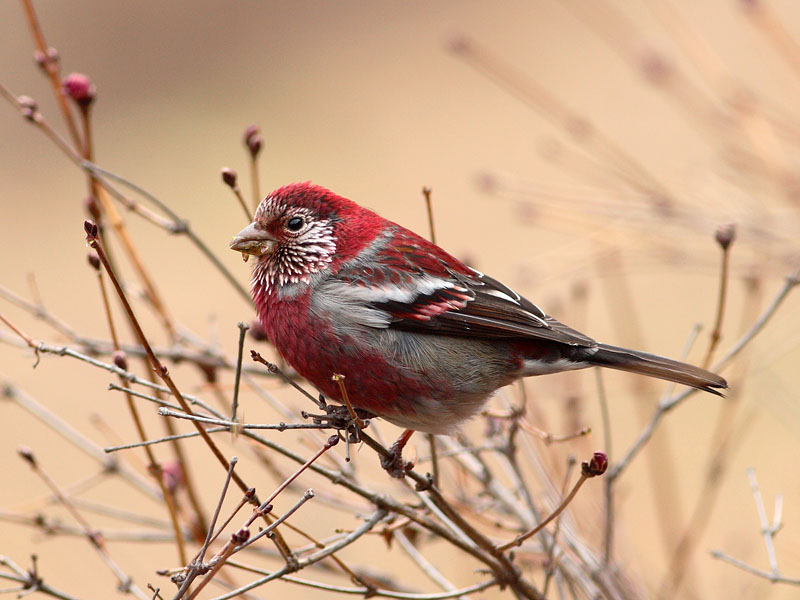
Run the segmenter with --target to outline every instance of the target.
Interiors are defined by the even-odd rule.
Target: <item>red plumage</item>
[[[460,423],[478,412],[491,392],[521,377],[593,366],[614,368],[685,384],[713,393],[728,386],[722,377],[694,366],[654,355],[601,344],[545,314],[541,309],[501,283],[474,270],[424,238],[324,188],[307,182],[283,186],[265,198],[257,209],[253,223],[236,236],[232,249],[259,257],[252,276],[252,294],[261,321],[269,337],[285,360],[327,397],[341,402],[339,387],[330,379],[334,373],[343,374],[352,404],[409,429],[450,434]]]

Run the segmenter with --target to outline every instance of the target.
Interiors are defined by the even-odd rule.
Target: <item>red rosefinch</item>
[[[452,433],[460,423],[478,413],[491,393],[521,377],[599,366],[632,372],[683,384],[713,393],[728,386],[723,377],[694,366],[647,353],[602,344],[546,315],[541,309],[500,282],[469,267],[426,239],[324,188],[307,183],[295,183],[276,190],[260,203],[253,222],[236,236],[230,248],[258,258],[252,277],[252,295],[261,321],[269,337],[285,360],[327,397],[342,402],[340,390],[332,375],[343,374],[351,403],[408,430],[395,446],[396,458],[413,430],[440,434]]]

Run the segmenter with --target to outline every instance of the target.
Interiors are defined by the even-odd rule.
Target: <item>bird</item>
[[[494,391],[521,378],[597,366],[663,379],[719,395],[727,380],[705,369],[656,355],[602,343],[560,322],[503,283],[465,264],[429,240],[319,185],[301,181],[278,188],[260,201],[252,222],[235,236],[229,248],[256,259],[251,278],[251,293],[261,326],[283,359],[327,398],[343,403],[342,389],[333,374],[343,375],[347,397],[354,408],[360,408],[404,429],[383,466],[394,476],[403,477],[402,450],[414,431],[453,435],[465,421],[478,414]]]

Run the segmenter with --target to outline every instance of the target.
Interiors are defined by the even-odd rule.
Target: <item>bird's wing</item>
[[[465,265],[436,246],[407,230],[400,229],[378,248],[367,266],[362,261],[343,268],[335,277],[341,283],[346,283],[347,293],[388,317],[380,325],[410,331],[489,339],[544,339],[572,345],[593,347],[597,344],[594,340],[546,315],[540,308],[498,281]]]

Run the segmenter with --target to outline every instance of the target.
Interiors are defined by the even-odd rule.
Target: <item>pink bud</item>
[[[184,485],[184,474],[180,463],[176,461],[168,461],[162,465],[162,478],[165,486],[169,492],[174,494],[180,486]]]
[[[66,95],[76,102],[80,107],[87,107],[95,100],[96,94],[96,88],[89,78],[85,75],[78,73],[72,73],[62,80],[62,87]]]
[[[247,145],[250,152],[254,157],[259,153],[262,147],[263,143],[263,138],[259,135],[255,135],[250,137]]]
[[[245,144],[254,158],[260,151],[263,144],[263,139],[260,134],[260,128],[256,125],[250,125],[245,131],[243,138]]]
[[[37,102],[32,98],[28,96],[19,96],[17,99],[23,117],[31,121],[35,121],[39,115]]]
[[[672,66],[664,55],[652,48],[648,48],[641,54],[640,63],[644,76],[652,83],[657,85],[665,83],[672,73],[673,69]]]
[[[715,239],[724,250],[727,250],[736,238],[736,223],[727,223],[729,224],[722,225],[718,227],[715,233]]]

